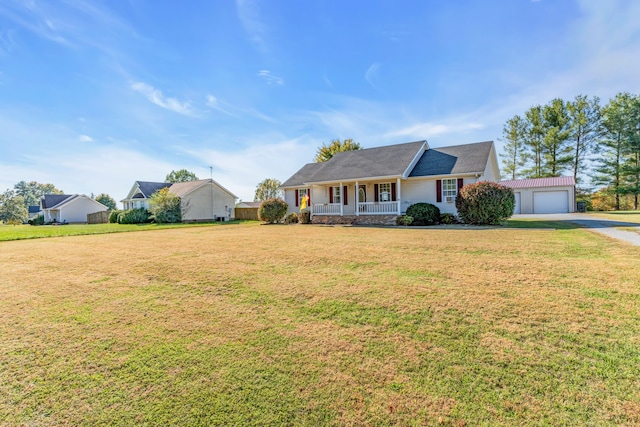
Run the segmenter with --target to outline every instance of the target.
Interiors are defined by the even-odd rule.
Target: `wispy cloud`
[[[375,89],[378,90],[377,82],[376,82],[378,78],[378,73],[381,66],[382,65],[378,63],[374,63],[369,67],[365,73],[364,78],[367,83]]]
[[[6,55],[12,52],[15,46],[15,42],[13,36],[14,31],[10,30],[0,30],[0,56]]]
[[[265,39],[266,33],[266,27],[262,21],[260,15],[260,10],[258,4],[255,0],[236,0],[236,4],[238,17],[249,38],[250,42],[262,53],[266,53],[268,49]]]
[[[279,86],[284,85],[284,79],[280,77],[274,75],[268,70],[261,70],[256,74],[260,77],[268,84],[271,85],[275,85]]]
[[[414,138],[419,139],[425,139],[448,134],[462,134],[483,129],[485,126],[480,123],[470,123],[458,122],[450,124],[438,123],[419,123],[398,129],[388,133],[387,136],[392,137]]]
[[[81,142],[93,142],[93,138],[87,135],[80,135],[78,139]]]
[[[175,98],[167,97],[159,90],[148,84],[141,82],[137,82],[130,85],[133,90],[142,94],[151,102],[156,105],[171,111],[188,116],[195,116],[195,112],[191,106],[190,101],[181,102]]]

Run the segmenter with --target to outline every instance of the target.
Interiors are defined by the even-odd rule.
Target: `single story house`
[[[426,140],[413,142],[337,153],[327,162],[306,164],[282,184],[290,212],[299,212],[301,205],[308,204],[313,223],[393,224],[398,216],[404,214],[411,204],[425,202],[434,204],[444,213],[457,213],[454,202],[460,188],[464,185],[481,181],[500,181],[500,174],[495,147],[492,141],[438,148],[430,148]]]
[[[515,196],[515,205],[514,214],[542,214],[565,213],[575,212],[575,179],[570,176],[555,177],[512,180],[501,181],[502,185],[512,188]]]
[[[85,195],[46,194],[41,198],[40,207],[45,223],[51,222],[70,223],[86,223],[88,214],[109,210],[106,206]]]
[[[239,202],[235,207],[235,219],[252,220],[258,220],[258,211],[260,206],[262,202]]]
[[[199,180],[176,183],[167,183],[136,181],[129,192],[126,198],[121,201],[125,210],[137,208],[149,209],[149,199],[156,191],[168,187],[170,192],[181,198],[182,220],[186,222],[217,221],[226,221],[234,219],[234,207],[237,196],[212,179]]]

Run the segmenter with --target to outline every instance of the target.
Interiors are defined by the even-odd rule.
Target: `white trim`
[[[427,140],[424,140],[424,141],[423,145],[409,165],[405,170],[401,176],[401,178],[406,179],[413,170],[418,162],[426,151],[430,149]]]

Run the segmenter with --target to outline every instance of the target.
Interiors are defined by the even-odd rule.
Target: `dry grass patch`
[[[635,425],[640,401],[640,341],[637,330],[640,318],[639,251],[581,230],[476,230],[333,228],[296,225],[188,228],[151,232],[0,242],[0,424],[13,425],[236,425]]]

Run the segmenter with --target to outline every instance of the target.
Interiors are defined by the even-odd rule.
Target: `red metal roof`
[[[575,186],[575,179],[571,176],[563,176],[559,177],[537,178],[531,179],[509,180],[499,182],[501,183],[499,184],[515,189],[531,188],[550,187]]]

